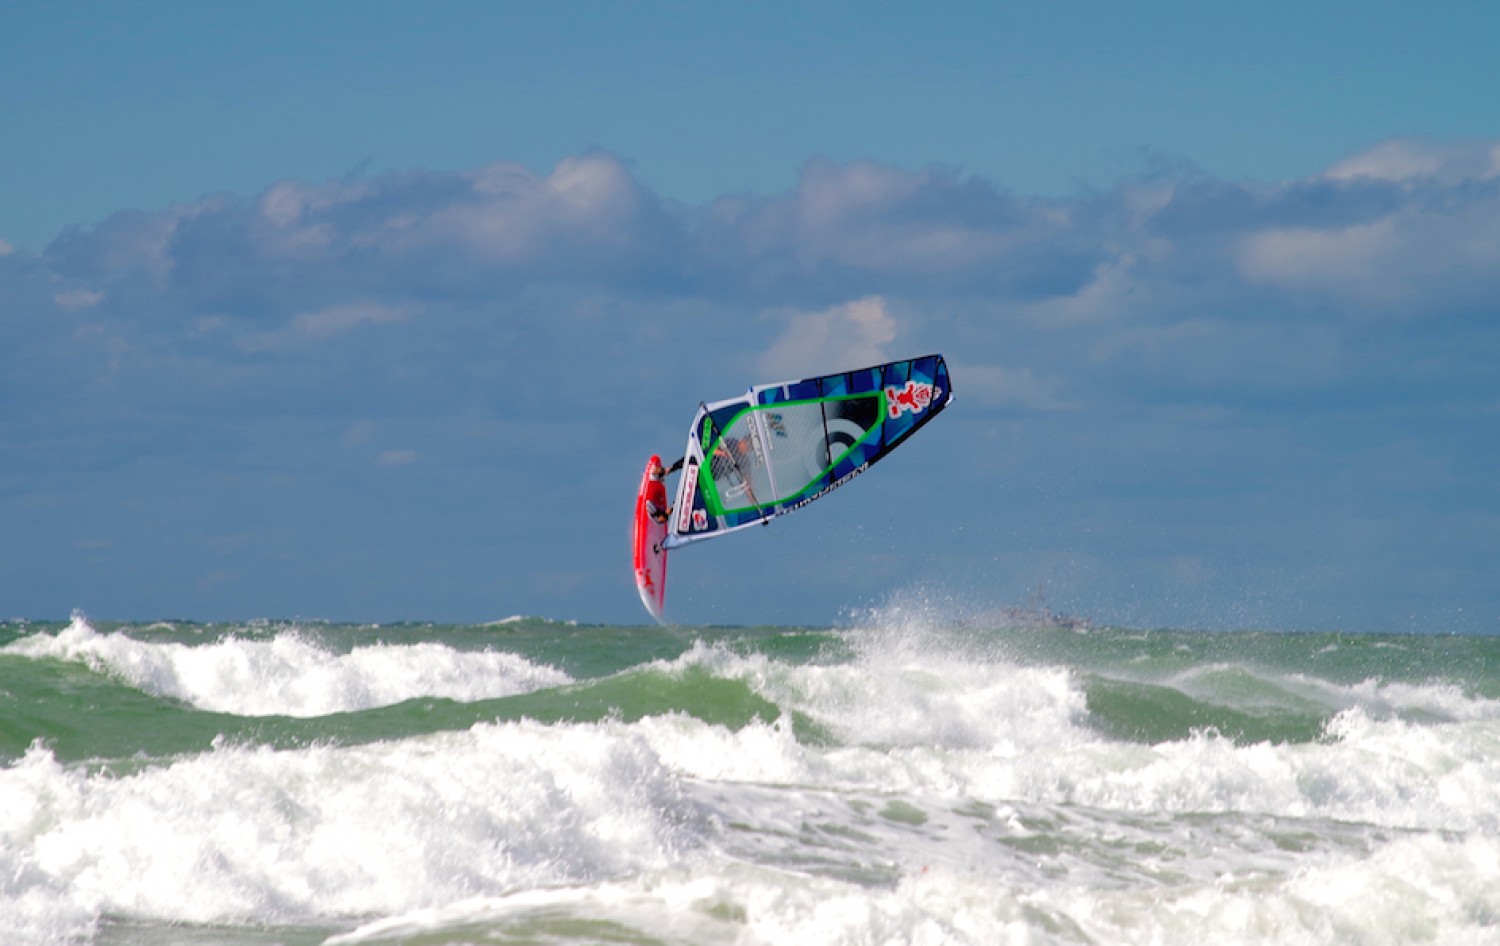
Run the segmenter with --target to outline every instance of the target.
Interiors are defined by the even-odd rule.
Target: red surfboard
[[[657,522],[647,512],[646,506],[649,498],[662,510],[668,508],[664,481],[651,479],[651,468],[662,465],[659,456],[653,455],[647,462],[635,508],[634,537],[634,563],[637,588],[644,605],[658,623],[663,623],[667,554],[663,544],[668,531],[666,522]]]

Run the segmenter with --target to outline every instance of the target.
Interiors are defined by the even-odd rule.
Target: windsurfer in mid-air
[[[798,380],[751,386],[742,396],[699,402],[681,452],[647,456],[634,497],[632,547],[636,587],[646,609],[657,622],[663,621],[668,551],[731,534],[802,508],[863,473],[946,407],[952,398],[946,362],[936,354]]]
[[[667,500],[664,481],[667,476],[682,469],[686,456],[679,458],[669,466],[663,467],[659,461],[650,468],[650,479],[645,500],[647,513],[657,523],[666,523],[672,511]],[[727,464],[730,475],[741,483],[741,489],[749,488],[740,462],[749,458],[751,447],[750,439],[746,437],[726,437],[715,446],[713,453],[716,471],[721,464]]]
[[[680,458],[669,467],[663,467],[659,461],[650,467],[650,480],[646,489],[645,508],[648,515],[658,523],[666,523],[672,509],[668,504],[664,482],[666,476],[682,467],[684,460]]]

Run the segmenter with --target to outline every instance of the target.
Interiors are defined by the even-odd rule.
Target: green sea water
[[[1500,640],[1474,637],[1028,627],[885,612],[836,628],[591,626],[527,618],[486,625],[66,621],[0,623],[0,932],[5,942],[319,943],[324,942],[1188,942],[1194,910],[1216,941],[1403,942],[1423,931],[1471,942],[1500,941]]]
[[[571,683],[527,693],[471,700],[417,695],[397,703],[303,718],[274,714],[248,716],[206,710],[130,681],[128,671],[97,655],[39,659],[2,651],[19,640],[61,633],[67,622],[0,622],[0,759],[18,759],[36,739],[70,762],[201,752],[222,741],[283,747],[323,743],[353,744],[469,727],[480,721],[532,719],[550,723],[632,720],[677,711],[711,724],[740,727],[753,719],[772,721],[784,710],[756,693],[745,680],[717,678],[709,668],[676,669],[671,663],[704,644],[791,665],[846,664],[856,656],[858,630],[772,627],[615,627],[522,619],[500,625],[399,624],[374,626],[267,621],[248,626],[163,622],[144,625],[97,622],[96,631],[151,645],[194,647],[231,642],[243,647],[293,634],[336,656],[358,649],[436,645],[459,652],[504,651],[568,673]],[[1398,685],[1432,688],[1435,700],[1408,705],[1375,703],[1377,712],[1418,720],[1443,718],[1439,692],[1456,700],[1500,700],[1500,638],[1482,637],[1103,629],[991,628],[958,627],[932,632],[946,646],[1023,666],[1067,668],[1085,696],[1088,726],[1111,737],[1154,744],[1209,729],[1241,743],[1316,741],[1331,718],[1357,700],[1348,689],[1362,685],[1372,693]]]

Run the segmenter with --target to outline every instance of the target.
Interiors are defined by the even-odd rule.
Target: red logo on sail
[[[932,385],[908,380],[904,388],[886,387],[885,392],[890,418],[895,419],[900,417],[902,413],[908,411],[915,415],[926,409],[939,392]]]

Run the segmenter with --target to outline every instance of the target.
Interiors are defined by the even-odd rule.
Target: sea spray
[[[37,634],[10,643],[6,653],[78,661],[120,678],[150,694],[177,699],[201,709],[247,716],[276,715],[311,717],[388,705],[423,695],[470,701],[558,686],[571,680],[566,673],[510,653],[460,651],[438,643],[360,646],[341,654],[321,644],[309,631],[283,630],[267,641],[233,636],[195,646],[139,640],[123,632],[100,634],[77,615],[69,627],[58,635]]]

